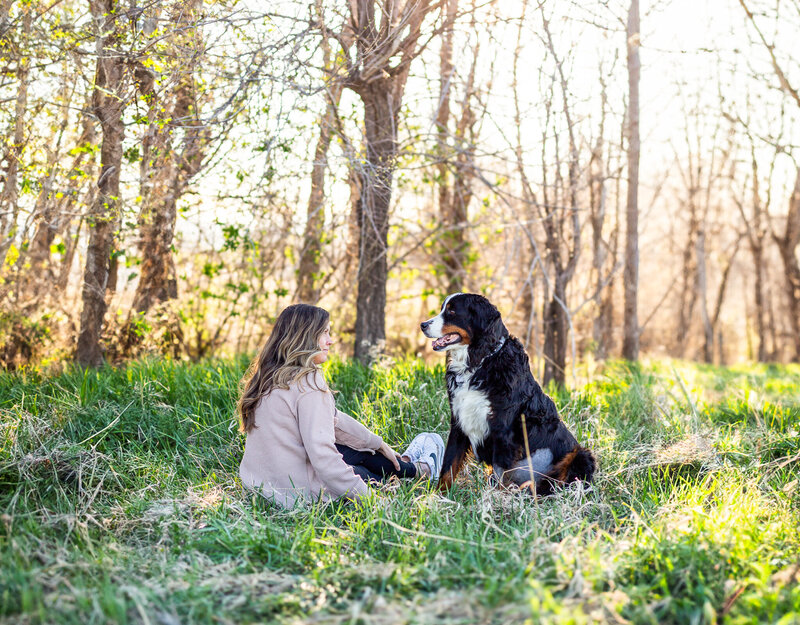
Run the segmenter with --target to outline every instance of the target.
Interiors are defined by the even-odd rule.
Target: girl
[[[422,474],[437,480],[445,444],[438,434],[420,434],[401,458],[378,436],[348,415],[336,409],[333,396],[326,383],[319,365],[326,361],[333,341],[330,334],[329,313],[321,308],[303,304],[288,306],[279,316],[268,340],[252,364],[238,408],[241,419],[241,429],[246,435],[245,451],[240,467],[240,476],[244,485],[283,506],[290,507],[298,500],[330,500],[342,497],[354,500],[368,493],[366,481],[379,481],[394,475],[401,477],[415,477]]]

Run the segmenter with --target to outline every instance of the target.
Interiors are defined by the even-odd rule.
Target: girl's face
[[[319,337],[318,344],[321,353],[314,357],[314,364],[321,364],[328,360],[330,346],[335,342],[331,337],[330,323],[329,323]]]

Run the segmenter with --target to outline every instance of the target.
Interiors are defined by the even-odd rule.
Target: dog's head
[[[458,293],[449,296],[445,299],[439,314],[421,324],[421,328],[426,337],[434,339],[432,346],[435,351],[447,351],[459,348],[468,348],[470,364],[477,363],[490,354],[498,347],[508,334],[497,308],[481,295]]]

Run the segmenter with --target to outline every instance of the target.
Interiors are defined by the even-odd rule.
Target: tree
[[[76,240],[66,236],[64,261],[60,267],[51,263],[51,248],[57,236],[65,232],[69,225],[71,213],[85,192],[84,187],[92,172],[95,158],[94,152],[97,130],[96,119],[91,115],[83,113],[81,117],[81,132],[74,144],[72,162],[65,168],[66,178],[60,198],[54,197],[45,186],[40,196],[43,207],[36,212],[39,216],[33,236],[28,247],[30,268],[25,278],[25,289],[31,297],[40,303],[44,301],[46,295],[55,290],[64,290],[58,275],[64,271],[64,264],[71,266]],[[48,177],[52,178],[56,176],[58,167],[54,166]],[[91,107],[91,98],[87,98],[86,111]],[[93,190],[88,190],[90,196]]]
[[[338,37],[344,56],[346,72],[343,86],[354,91],[362,100],[364,108],[365,153],[363,162],[353,164],[360,179],[361,198],[358,205],[359,247],[354,356],[365,364],[371,362],[382,348],[385,338],[386,279],[388,275],[387,240],[393,176],[396,165],[399,116],[405,87],[412,61],[421,51],[420,39],[422,24],[434,8],[429,0],[408,0],[396,2],[389,0],[355,0],[350,3],[349,37]]]
[[[788,211],[783,236],[773,232],[773,238],[778,246],[784,270],[785,291],[788,299],[790,320],[794,341],[794,359],[800,362],[800,263],[797,256],[797,250],[800,245],[800,168],[795,162],[797,172],[793,189],[788,204]],[[760,27],[757,19],[744,0],[738,0],[756,34],[760,43],[768,54],[771,67],[778,82],[777,89],[800,109],[800,90],[791,82],[784,63],[791,62],[779,58],[775,44],[769,42]],[[792,22],[785,22],[787,15],[779,16],[780,5],[775,5],[775,20],[792,28]],[[789,58],[796,61],[796,56],[790,54]],[[754,243],[751,236],[751,250]],[[780,151],[780,145],[775,150]]]
[[[93,113],[98,119],[102,130],[101,169],[97,183],[98,191],[88,216],[90,234],[86,258],[82,290],[82,307],[76,357],[77,362],[84,366],[100,366],[104,360],[100,340],[106,308],[106,290],[109,280],[112,245],[120,214],[120,177],[124,135],[123,112],[126,100],[126,87],[129,78],[124,54],[121,48],[123,23],[118,14],[119,0],[90,0],[89,5],[94,22],[97,41],[97,60],[92,105]]]
[[[550,298],[543,311],[545,364],[543,382],[546,386],[551,380],[562,386],[565,382],[567,341],[571,323],[567,295],[567,287],[575,274],[581,251],[581,233],[578,200],[580,170],[578,144],[576,137],[577,127],[573,120],[571,110],[570,93],[563,63],[556,53],[549,22],[544,16],[544,7],[540,5],[547,47],[554,60],[556,72],[554,76],[560,86],[563,113],[567,128],[568,156],[566,187],[562,195],[558,186],[554,185],[555,197],[549,197],[546,173],[547,163],[543,156],[542,163],[544,177],[542,186],[544,215],[542,221],[544,227],[548,260],[553,268],[553,279]],[[556,139],[556,177],[559,178],[560,156]],[[571,238],[571,243],[561,243]]]
[[[25,147],[25,117],[27,104],[30,61],[26,48],[26,38],[31,29],[32,17],[35,5],[22,5],[22,27],[18,32],[18,39],[14,42],[8,32],[0,38],[1,43],[7,44],[13,51],[11,55],[16,63],[15,71],[18,85],[15,101],[14,122],[10,140],[6,144],[3,160],[6,162],[3,187],[0,191],[0,267],[2,267],[11,244],[19,213],[18,194],[18,177],[20,160]],[[2,22],[5,24],[9,14],[10,4],[2,7]]]
[[[581,251],[581,231],[579,203],[582,186],[578,133],[579,128],[574,119],[572,107],[573,103],[564,59],[557,51],[549,19],[543,6],[539,5],[542,22],[540,38],[547,55],[547,64],[540,69],[543,116],[541,127],[540,163],[541,181],[535,189],[528,174],[524,156],[517,78],[517,64],[520,55],[525,4],[518,29],[513,74],[516,134],[516,167],[520,180],[524,210],[523,229],[530,245],[529,274],[537,264],[541,266],[544,289],[542,300],[543,352],[544,361],[543,384],[553,381],[560,385],[565,383],[567,348],[572,322],[566,290],[576,273]],[[523,305],[526,314],[532,316],[534,303],[531,281],[530,296],[524,292]],[[564,124],[566,138],[566,156],[558,132],[559,122]],[[533,223],[541,224],[544,241],[541,250]]]
[[[798,167],[792,194],[789,200],[789,206],[783,234],[773,232],[773,237],[779,249],[784,268],[786,294],[789,302],[790,320],[794,341],[794,360],[800,363],[800,266],[797,255],[797,250],[800,245],[800,167]]]
[[[464,85],[464,95],[454,129],[450,129],[451,102],[455,93],[457,73],[453,61],[453,43],[455,23],[458,11],[458,0],[447,0],[444,27],[441,39],[438,107],[436,117],[436,159],[439,219],[443,232],[438,238],[440,259],[446,283],[445,289],[448,294],[463,291],[465,280],[469,245],[466,238],[465,229],[468,222],[468,209],[472,196],[472,181],[476,167],[474,162],[477,137],[475,127],[477,121],[472,101],[475,95],[475,75],[480,46],[479,42],[475,43],[469,70]],[[474,3],[472,9],[472,30],[476,29]]]
[[[594,295],[595,315],[593,321],[592,338],[595,345],[594,355],[599,359],[605,359],[610,351],[613,338],[614,282],[617,266],[619,193],[615,193],[616,218],[612,223],[612,231],[606,239],[603,234],[605,225],[609,221],[608,200],[608,180],[615,176],[611,172],[612,165],[611,144],[606,142],[605,134],[608,105],[607,85],[604,76],[608,71],[601,61],[598,72],[601,86],[601,98],[597,136],[592,149],[589,165],[589,188],[590,218],[592,230],[592,266],[594,273]]]
[[[744,177],[743,184],[740,192],[733,195],[733,199],[742,218],[745,228],[745,237],[749,245],[752,258],[754,303],[755,307],[755,331],[758,342],[756,357],[759,362],[766,362],[772,355],[768,347],[769,334],[772,324],[768,319],[769,314],[767,296],[767,267],[766,260],[768,237],[769,205],[772,194],[769,182],[765,193],[761,192],[762,175],[757,154],[757,139],[751,130],[750,105],[748,101],[747,108],[747,119],[741,123],[749,145],[746,146],[749,158],[749,176]],[[776,151],[770,165],[770,170],[774,169],[775,161],[778,155]],[[773,340],[773,351],[777,347]]]
[[[337,124],[337,112],[343,89],[341,77],[337,75],[337,67],[332,56],[329,37],[323,32],[321,42],[323,67],[329,77],[324,90],[326,106],[319,120],[319,134],[314,152],[311,174],[311,188],[307,208],[306,221],[300,253],[297,275],[296,301],[316,304],[320,296],[322,245],[324,220],[325,182],[326,171],[328,167],[327,156],[331,141],[335,133]],[[321,17],[321,0],[317,0],[316,6],[317,16]],[[339,38],[346,43],[349,33],[344,31]]]
[[[628,97],[628,178],[626,210],[626,228],[624,278],[624,330],[622,356],[629,360],[637,360],[639,352],[639,331],[637,307],[639,268],[638,235],[638,196],[640,147],[639,124],[639,84],[641,64],[639,55],[640,33],[639,0],[631,0],[629,8],[626,33],[627,37]]]
[[[718,113],[722,102],[714,102],[709,109],[704,106],[701,91],[694,94],[696,100],[684,99],[683,148],[680,154],[676,146],[674,162],[681,180],[681,210],[675,213],[679,218],[686,217],[686,237],[682,252],[681,288],[675,330],[677,355],[684,357],[692,333],[695,311],[699,312],[703,338],[702,357],[705,362],[712,363],[714,359],[715,331],[715,319],[709,307],[709,288],[710,232],[717,221],[724,224],[724,220],[714,219],[715,207],[725,203],[720,200],[725,194],[719,183],[725,181],[733,149],[734,127],[723,124],[725,118]],[[724,284],[728,274],[723,270],[722,290],[718,296],[724,297]],[[723,229],[719,227],[717,239],[722,239]]]
[[[165,67],[160,92],[154,76],[140,59],[136,72],[137,85],[148,104],[148,125],[142,144],[142,158],[140,166],[141,206],[139,217],[141,260],[140,274],[133,302],[133,309],[142,314],[153,306],[178,296],[172,249],[178,202],[190,181],[202,168],[208,132],[200,118],[200,96],[195,75],[203,47],[198,25],[202,0],[189,0],[172,5],[162,63]]]

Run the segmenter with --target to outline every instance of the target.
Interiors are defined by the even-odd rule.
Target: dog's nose
[[[431,322],[429,321],[425,321],[420,324],[421,330],[424,331],[427,329]]]

